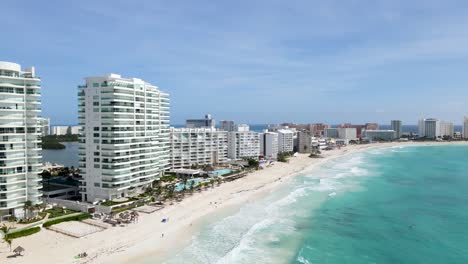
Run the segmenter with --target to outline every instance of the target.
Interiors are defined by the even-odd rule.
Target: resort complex
[[[49,118],[40,117],[40,81],[32,67],[23,71],[18,63],[0,62],[0,104],[2,109],[0,121],[0,220],[4,224],[0,233],[6,242],[45,230],[75,239],[87,236],[100,237],[99,233],[113,233],[116,228],[139,223],[140,219],[153,219],[145,224],[146,229],[156,225],[155,218],[162,217],[161,224],[170,221],[167,216],[174,206],[201,207],[200,211],[178,210],[178,220],[196,219],[197,215],[206,214],[221,204],[248,198],[257,191],[282,182],[282,177],[294,175],[299,171],[332,157],[372,147],[376,143],[397,144],[411,142],[463,141],[468,139],[468,117],[464,117],[462,130],[455,131],[454,124],[434,118],[420,119],[417,128],[409,131],[400,120],[391,120],[387,126],[374,123],[357,124],[345,123],[334,125],[322,123],[302,124],[288,123],[267,125],[255,130],[246,124],[237,124],[231,120],[223,120],[216,124],[213,115],[207,114],[201,119],[186,119],[185,126],[170,127],[170,95],[152,84],[137,78],[125,78],[117,74],[108,74],[85,78],[85,84],[78,86],[78,126],[52,126]],[[67,141],[78,140],[79,167],[66,167],[41,160],[41,147],[61,149],[60,140]],[[207,208],[202,197],[214,197]],[[76,259],[87,258],[88,252],[76,254]],[[245,192],[250,195],[236,195]]]

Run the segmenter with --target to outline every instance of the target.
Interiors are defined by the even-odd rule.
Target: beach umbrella
[[[20,246],[17,247],[12,251],[18,255],[22,255],[20,254],[26,250]]]

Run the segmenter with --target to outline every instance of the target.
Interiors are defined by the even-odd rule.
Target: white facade
[[[50,135],[50,118],[45,118],[41,117],[40,116],[39,121],[42,131],[42,136],[45,136]]]
[[[449,122],[441,121],[440,124],[440,136],[445,136],[454,137],[454,127],[453,123]]]
[[[70,129],[70,133],[73,134],[79,134],[79,132],[80,126],[53,126],[51,130],[51,135],[67,135],[67,134]]]
[[[424,137],[425,135],[425,119],[420,119],[418,122],[418,136],[420,137]]]
[[[357,138],[357,132],[356,128],[337,128],[338,136],[339,139],[344,139],[348,141],[351,140],[356,140]]]
[[[400,120],[392,120],[391,123],[391,130],[395,131],[395,136],[396,138],[400,138],[402,134],[402,121]]]
[[[136,78],[123,78],[115,73],[106,75],[86,78],[86,85],[79,87],[79,124],[82,128],[80,135],[80,169],[83,177],[82,186],[82,196],[83,200],[92,202],[98,200],[134,195],[142,191],[154,181],[158,179],[169,166],[169,95],[161,91],[155,86]]]
[[[276,160],[278,156],[278,133],[272,132],[266,132],[261,134],[261,140],[260,138],[261,146],[261,155],[263,155],[265,159]]]
[[[363,130],[362,133],[362,137],[370,141],[383,140],[390,141],[396,139],[396,132],[393,130]]]
[[[24,216],[23,208],[24,202],[30,201],[34,204],[41,203],[42,187],[40,174],[42,165],[41,156],[41,136],[42,130],[39,115],[41,111],[40,106],[40,78],[34,75],[36,70],[32,67],[23,71],[18,63],[0,62],[0,177],[0,216],[9,215],[15,216],[20,218]]]
[[[220,128],[220,130],[225,130],[223,131],[231,132],[236,130],[236,127],[234,121],[223,120],[219,122]]]
[[[294,144],[294,132],[290,130],[284,129],[279,129],[278,131],[277,129],[278,137],[278,151],[279,153],[288,152],[293,152]]]
[[[463,129],[462,136],[464,139],[468,139],[468,116],[465,116],[463,122]]]
[[[235,127],[234,131],[245,132],[250,131],[250,129],[249,125],[245,124],[237,124],[239,125],[235,125]]]
[[[170,168],[173,169],[187,168],[193,165],[212,165],[227,162],[228,146],[228,139],[227,141],[228,132],[217,130],[214,128],[171,128],[170,133]]]
[[[429,118],[424,120],[424,136],[427,138],[436,138],[441,136],[440,131],[440,120],[438,119]]]
[[[250,131],[235,131],[233,132],[229,132],[228,137],[228,156],[230,159],[253,158],[258,158],[260,155],[260,134],[256,132]]]

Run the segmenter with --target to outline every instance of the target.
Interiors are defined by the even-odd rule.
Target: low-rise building
[[[53,126],[52,129],[51,135],[60,135],[75,134],[79,134],[79,126]]]
[[[397,138],[396,136],[396,132],[393,130],[363,130],[362,133],[362,138],[366,139],[372,142],[373,141],[391,141]]]
[[[170,168],[173,169],[187,168],[193,165],[212,165],[226,162],[228,154],[228,132],[217,130],[214,128],[170,128]]]

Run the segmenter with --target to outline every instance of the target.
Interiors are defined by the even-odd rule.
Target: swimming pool
[[[212,171],[213,174],[217,176],[221,176],[232,172],[234,170],[230,169],[219,169],[221,170],[216,170]]]
[[[185,186],[184,185],[182,182],[176,184],[175,191],[178,192],[179,192],[185,189],[189,189],[193,181],[194,183],[193,187],[194,186],[195,187],[206,180],[203,179],[201,178],[195,178],[187,180],[187,182]]]

